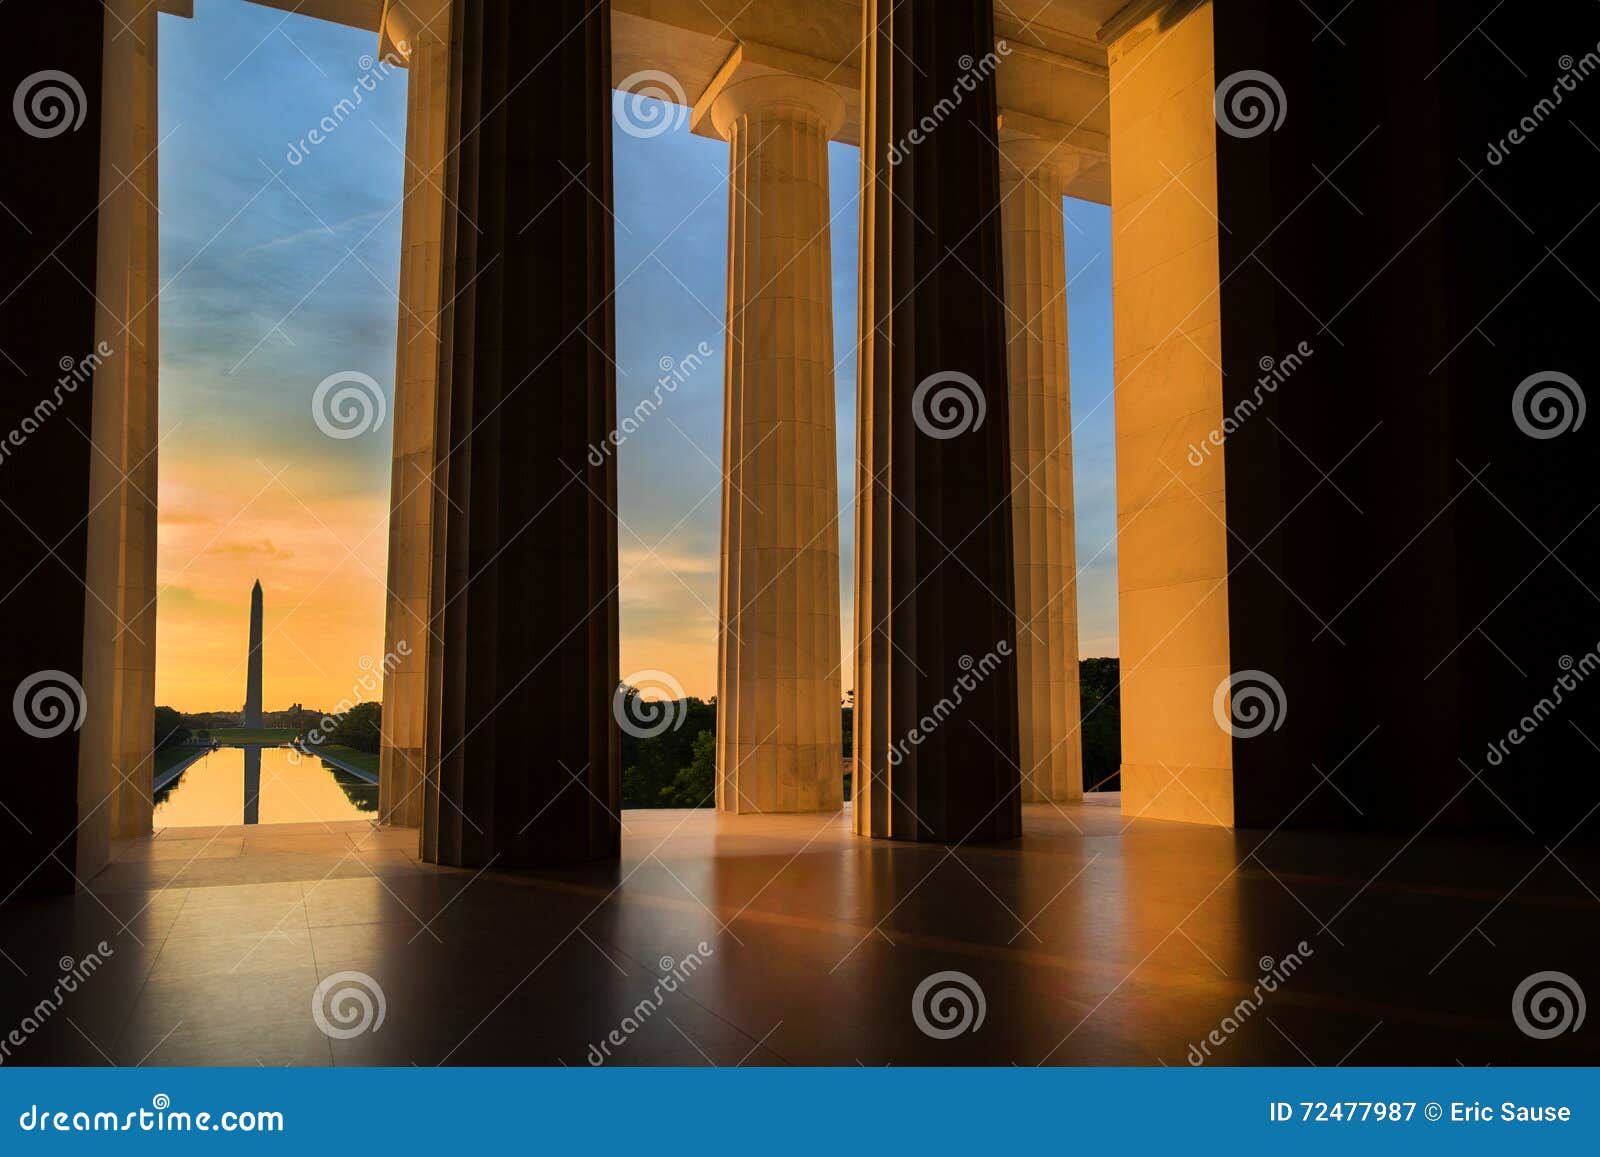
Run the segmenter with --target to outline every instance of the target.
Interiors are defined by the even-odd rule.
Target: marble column
[[[156,642],[156,531],[159,335],[159,218],[157,96],[157,13],[139,0],[114,0],[106,5],[103,56],[104,97],[101,142],[101,209],[97,220],[96,335],[90,491],[85,589],[84,689],[90,703],[80,760],[80,818],[90,818],[79,862],[87,870],[102,807],[108,817],[110,838],[144,835],[151,830]]]
[[[1062,144],[1002,132],[1000,182],[1011,412],[1012,496],[1017,623],[1017,665],[1022,798],[1029,801],[1068,801],[1082,799],[1082,781],[1070,396],[1069,383],[1063,194],[1073,157]]]
[[[435,567],[430,587],[430,614],[444,641],[430,650],[426,771],[420,852],[429,861],[459,866],[559,864],[618,857],[620,849],[619,729],[611,707],[619,677],[615,457],[590,454],[615,428],[610,9],[591,0],[454,0],[442,260],[444,310],[435,436],[441,463],[431,522]]]
[[[858,399],[855,826],[858,834],[927,841],[994,840],[1020,835],[1021,820],[1008,396],[996,101],[992,70],[982,77],[971,65],[995,51],[994,18],[990,0],[945,0],[936,6],[870,0],[864,5],[860,364]]]
[[[100,241],[100,214],[123,214],[136,194],[107,203],[109,161],[138,162],[112,147],[133,146],[126,136],[101,138],[103,117],[124,110],[131,121],[130,90],[106,87],[114,72],[101,64],[115,18],[99,5],[0,3],[0,42],[16,47],[6,92],[16,101],[0,160],[0,242],[5,249],[0,299],[0,518],[7,548],[0,552],[0,591],[6,592],[0,664],[0,737],[19,769],[0,783],[0,905],[31,896],[73,891],[73,871],[87,878],[106,863],[109,851],[111,796],[116,784],[116,624],[84,589],[93,473],[99,483],[96,500],[111,492],[94,447],[121,456],[118,445],[100,443],[101,405],[118,405],[124,394],[109,385],[103,392],[91,359],[109,318],[86,288],[112,265]],[[118,571],[113,565],[95,571],[95,594],[116,594]],[[96,534],[96,549],[115,557],[117,539]],[[128,351],[119,339],[116,359],[104,361],[108,381]],[[119,282],[99,281],[100,293],[130,284],[125,265]],[[115,508],[94,527],[115,526]],[[76,90],[59,81],[61,72],[74,79]]]
[[[711,105],[712,123],[730,146],[728,302],[718,693],[717,805],[729,812],[835,811],[842,803],[838,517],[827,142],[845,119],[844,100],[825,83],[776,73],[735,81]]]
[[[440,351],[441,249],[444,218],[445,144],[448,111],[451,13],[450,0],[387,0],[381,46],[386,59],[405,64],[408,77],[394,433],[388,563],[379,812],[391,824],[414,827],[421,823],[428,660],[438,635],[428,605],[431,576],[432,514],[437,473],[434,438]]]
[[[1121,719],[1122,723],[1121,806],[1127,816],[1230,825],[1235,818],[1232,732],[1219,725],[1213,698],[1230,677],[1230,564],[1225,462],[1232,447],[1210,441],[1227,414],[1222,371],[1222,290],[1219,243],[1213,6],[1200,5],[1169,21],[1152,12],[1110,46],[1109,61],[1115,148],[1112,155],[1112,297],[1114,328]],[[1185,450],[1205,446],[1196,466]]]

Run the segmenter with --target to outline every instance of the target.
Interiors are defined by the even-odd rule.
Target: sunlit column
[[[1082,783],[1072,463],[1063,200],[1064,182],[1073,156],[1060,144],[1002,133],[1000,165],[1011,428],[1012,503],[1015,574],[1020,760],[1024,800],[1068,801],[1082,798]]]
[[[430,554],[435,475],[435,407],[438,381],[443,193],[451,5],[445,0],[391,0],[384,15],[384,59],[403,61],[409,71],[396,385],[384,662],[383,738],[380,755],[380,815],[397,826],[417,826],[421,824],[427,663],[436,628],[429,620]]]
[[[1200,5],[1178,14],[1148,13],[1110,47],[1110,107],[1117,137],[1111,160],[1112,298],[1114,343],[1122,812],[1127,816],[1227,825],[1234,823],[1234,743],[1231,729],[1219,726],[1214,697],[1233,672],[1229,508],[1225,462],[1232,446],[1208,445],[1200,467],[1184,467],[1180,486],[1167,462],[1185,462],[1184,448],[1220,429],[1228,406],[1222,373],[1222,278],[1215,96],[1217,85],[1213,5]]]
[[[158,287],[157,22],[155,9],[136,0],[107,0],[104,49],[95,349],[74,352],[95,365],[85,602],[84,685],[87,708],[80,738],[80,867],[87,870],[100,858],[98,813],[108,815],[111,838],[140,835],[151,830],[156,608],[157,381],[159,360]]]
[[[765,75],[729,84],[710,107],[717,132],[730,143],[730,222],[719,663],[717,804],[731,813],[836,810],[842,803],[838,517],[827,142],[845,118],[844,101],[826,84],[793,76]]]

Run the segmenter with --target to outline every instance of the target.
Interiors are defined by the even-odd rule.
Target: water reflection
[[[223,747],[209,753],[185,769],[176,781],[155,793],[154,826],[171,827],[342,821],[376,816],[378,787],[322,761],[297,755],[287,747]]]

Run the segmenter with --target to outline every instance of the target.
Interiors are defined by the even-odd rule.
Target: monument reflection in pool
[[[155,793],[154,823],[157,828],[254,824],[329,822],[376,818],[378,787],[312,757],[301,756],[286,747],[226,747],[213,750],[186,768],[175,782]]]

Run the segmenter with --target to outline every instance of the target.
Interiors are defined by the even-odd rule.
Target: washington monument
[[[262,726],[262,647],[263,625],[263,592],[258,579],[252,589],[250,614],[247,689],[243,715],[243,726],[247,728],[258,728]]]

